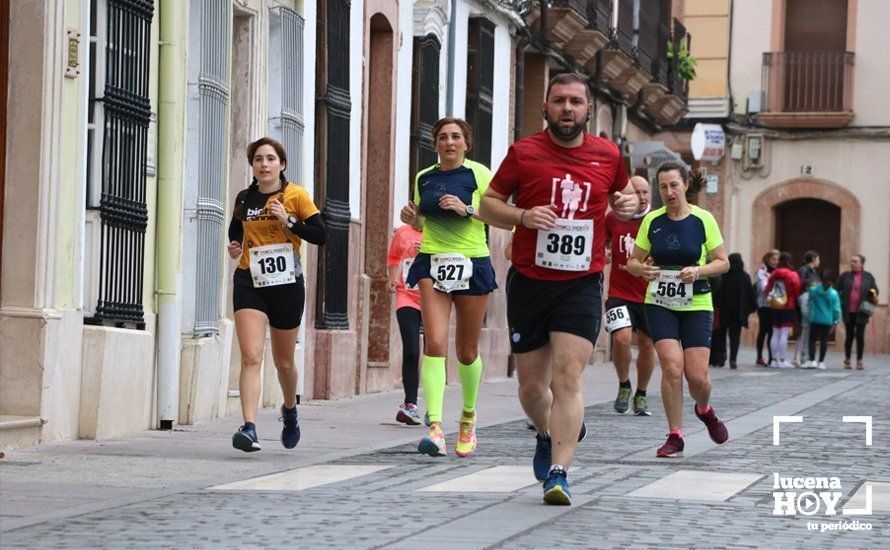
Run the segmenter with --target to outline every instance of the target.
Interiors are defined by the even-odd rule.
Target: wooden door
[[[808,112],[839,111],[843,110],[843,95],[847,24],[847,0],[787,0],[786,6],[784,36],[784,51],[779,61],[784,81],[783,110]]]
[[[799,265],[806,251],[814,250],[819,253],[821,260],[821,269],[830,269],[837,276],[840,263],[840,208],[826,201],[808,198],[789,201],[776,208],[776,248],[791,253],[795,266]]]

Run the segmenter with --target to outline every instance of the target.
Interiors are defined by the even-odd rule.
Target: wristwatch
[[[476,210],[474,206],[472,205],[467,205],[466,208],[466,212],[467,216],[465,217],[469,218],[472,217]]]
[[[293,229],[297,222],[297,218],[293,216],[289,216],[285,225],[289,229]]]

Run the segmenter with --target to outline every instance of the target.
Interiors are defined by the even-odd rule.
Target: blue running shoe
[[[551,505],[571,505],[571,494],[568,487],[567,479],[567,474],[565,470],[555,469],[548,475],[543,487],[544,493],[544,503]]]
[[[535,477],[538,481],[545,481],[548,476],[549,469],[552,463],[552,445],[549,435],[545,436],[544,434],[536,433],[536,448],[533,460],[533,469]]]
[[[284,422],[281,435],[281,441],[283,446],[288,449],[292,449],[299,443],[301,432],[298,421],[298,415],[296,407],[289,411],[282,404],[281,409],[281,416],[278,421]]]
[[[261,451],[261,447],[258,441],[255,429],[243,426],[232,436],[232,444],[234,448],[247,452]]]

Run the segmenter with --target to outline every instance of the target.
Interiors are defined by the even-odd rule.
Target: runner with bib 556
[[[649,213],[643,220],[636,238],[634,251],[627,263],[628,272],[648,281],[645,309],[648,323],[662,370],[661,394],[669,425],[668,440],[657,452],[657,457],[682,457],[684,446],[682,435],[683,399],[683,377],[687,381],[690,393],[695,401],[695,414],[706,425],[711,439],[718,444],[726,443],[729,435],[725,425],[719,420],[710,404],[711,385],[708,370],[713,313],[711,290],[706,278],[728,272],[729,264],[721,233],[713,216],[707,211],[687,202],[686,194],[690,189],[690,174],[684,162],[668,161],[657,169],[658,190],[665,206]],[[696,186],[701,186],[697,177]]]
[[[459,436],[454,448],[457,456],[468,457],[476,447],[476,402],[483,368],[478,346],[489,294],[497,288],[494,270],[491,264],[483,220],[477,211],[480,199],[490,182],[491,172],[483,165],[464,157],[472,144],[471,128],[464,120],[446,116],[432,127],[432,135],[440,162],[422,170],[416,175],[413,200],[401,210],[401,220],[423,231],[421,247],[409,270],[405,285],[419,287],[425,346],[421,374],[430,429],[418,444],[418,452],[432,456],[446,456],[446,443],[441,426],[446,374],[445,361],[452,303],[456,311],[456,347],[463,398],[463,411],[459,421]]]

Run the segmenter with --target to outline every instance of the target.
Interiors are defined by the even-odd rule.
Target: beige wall
[[[859,126],[890,125],[890,113],[882,94],[875,91],[890,89],[890,73],[887,69],[886,53],[890,47],[890,13],[884,0],[849,0],[851,16],[848,22],[848,37],[853,37],[853,43],[847,44],[848,51],[854,52],[853,103],[854,119],[851,125]],[[731,54],[731,85],[736,101],[745,101],[749,92],[761,90],[762,54],[777,49],[781,33],[778,27],[781,23],[776,16],[781,13],[782,0],[746,0],[734,3]],[[695,30],[690,30],[693,34],[693,49],[696,43]],[[687,2],[687,14],[690,5],[696,2]],[[694,96],[690,88],[690,97]]]
[[[761,90],[762,54],[770,50],[771,30],[770,23],[773,0],[747,0],[743,2],[735,2],[733,8],[731,56],[731,88],[736,102],[743,102],[747,99],[749,92]]]
[[[886,92],[890,87],[890,71],[888,67],[887,53],[890,48],[890,5],[884,0],[858,0],[858,12],[856,16],[855,41],[854,101],[853,108],[855,115],[852,125],[861,126],[890,125],[890,110],[887,106]]]
[[[890,203],[886,190],[890,187],[890,177],[882,165],[872,160],[890,155],[890,141],[834,140],[768,141],[768,161],[769,171],[765,177],[755,176],[748,180],[742,179],[737,167],[732,178],[736,183],[735,194],[736,201],[732,208],[732,215],[737,222],[729,238],[730,247],[746,254],[746,261],[750,266],[764,251],[754,249],[755,239],[767,229],[753,226],[752,206],[760,194],[772,186],[800,178],[800,165],[812,165],[814,170],[813,178],[846,189],[859,202],[860,214],[858,230],[859,251],[867,257],[867,269],[875,276],[882,293],[879,303],[886,304],[890,291],[890,219],[887,215]]]
[[[697,61],[697,77],[690,83],[689,98],[728,97],[727,80],[727,69],[729,46],[729,0],[686,0],[683,23],[691,36],[691,53]]]

